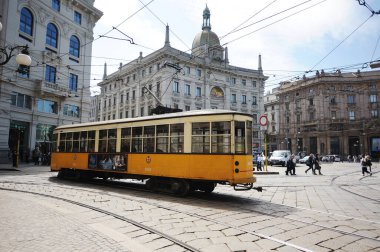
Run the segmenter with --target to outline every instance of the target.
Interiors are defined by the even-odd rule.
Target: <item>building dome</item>
[[[193,41],[192,48],[192,50],[196,50],[203,46],[207,44],[209,48],[210,47],[215,46],[220,46],[220,41],[217,34],[213,32],[210,30],[202,30],[202,31],[198,33],[195,37]]]
[[[194,56],[198,56],[202,57],[209,56],[212,58],[217,59],[215,58],[222,59],[223,57],[223,48],[221,47],[219,38],[217,34],[212,31],[211,32],[210,15],[210,11],[207,6],[203,12],[203,21],[202,30],[195,37],[193,41],[192,48],[192,53]],[[210,55],[210,51],[212,54]]]

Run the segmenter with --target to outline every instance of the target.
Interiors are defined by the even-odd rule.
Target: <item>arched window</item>
[[[72,35],[70,39],[70,47],[69,51],[70,55],[74,56],[78,58],[79,58],[80,50],[80,44],[79,40],[76,36]]]
[[[54,24],[50,23],[49,23],[47,27],[46,40],[46,44],[47,44],[55,48],[59,47],[58,46],[58,31],[57,27]]]
[[[24,8],[21,9],[20,22],[20,26],[19,28],[22,32],[27,34],[31,36],[33,35],[33,16],[30,10],[24,7]]]
[[[213,87],[210,92],[210,96],[216,98],[222,98],[224,97],[224,93],[222,89],[218,87]]]

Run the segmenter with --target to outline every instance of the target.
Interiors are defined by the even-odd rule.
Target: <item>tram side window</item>
[[[195,153],[210,153],[210,123],[208,122],[201,122],[199,123],[192,123],[192,152]]]
[[[169,152],[169,125],[157,125],[156,151],[158,153],[165,153]]]
[[[100,130],[99,133],[99,142],[98,151],[101,152],[106,152],[107,150],[107,130]]]
[[[60,133],[60,137],[59,148],[59,152],[65,152],[66,150],[66,133]]]
[[[132,128],[132,148],[131,152],[142,152],[142,132],[143,128],[141,127],[136,127]]]
[[[122,128],[121,131],[121,152],[130,152],[131,146],[131,128]]]
[[[212,122],[211,125],[212,129],[211,136],[211,152],[214,153],[230,153],[231,151],[231,122]]]
[[[71,132],[67,133],[66,134],[66,147],[65,151],[68,152],[72,152],[72,147],[73,133]]]
[[[88,131],[88,152],[94,152],[95,150],[95,131]]]
[[[108,132],[108,137],[107,152],[111,153],[116,152],[116,144],[117,130],[115,129],[109,129]]]
[[[184,124],[174,124],[170,125],[170,152],[175,153],[181,153],[183,152],[184,134]]]
[[[235,121],[235,153],[241,154],[246,153],[245,150],[245,122]]]
[[[250,121],[246,121],[246,130],[247,152],[245,153],[249,154],[247,153],[252,153],[252,122]]]
[[[73,135],[73,143],[72,152],[79,152],[80,135],[80,132],[74,132]]]
[[[144,127],[143,144],[143,152],[154,152],[155,140],[155,126],[146,126]]]
[[[52,141],[52,151],[55,152],[57,151],[57,140],[58,134],[53,134]]]
[[[80,133],[80,144],[79,148],[80,146],[79,151],[82,152],[87,152],[87,131],[83,131],[81,132]]]

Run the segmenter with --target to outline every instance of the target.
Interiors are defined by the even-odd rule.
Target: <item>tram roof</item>
[[[130,122],[147,121],[153,120],[166,119],[180,117],[202,116],[217,115],[230,114],[239,115],[252,116],[246,113],[235,111],[228,110],[212,109],[207,109],[205,110],[195,110],[180,112],[163,114],[146,116],[134,118],[128,118],[109,120],[96,122],[92,122],[75,124],[62,125],[57,127],[56,130],[59,129],[75,128],[79,127],[94,126],[114,124]]]

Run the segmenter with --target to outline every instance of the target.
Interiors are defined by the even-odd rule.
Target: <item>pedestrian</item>
[[[290,175],[296,175],[295,172],[295,168],[294,157],[295,157],[293,153],[288,160],[286,164],[287,169],[285,173],[286,173],[287,176],[290,172]]]
[[[321,172],[321,167],[320,160],[318,152],[315,156],[314,163],[315,163],[314,166],[314,173],[315,175],[315,171],[318,170],[319,174],[319,175],[323,175]]]
[[[24,151],[24,156],[26,163],[29,163],[30,149],[29,147],[26,147]]]
[[[14,149],[12,152],[12,159],[13,167],[17,167],[17,163],[18,155],[17,149]]]
[[[307,161],[306,160],[306,164],[309,168],[306,170],[305,171],[306,175],[307,173],[311,168],[313,174],[316,175],[314,168],[314,154],[311,153]]]
[[[370,155],[366,155],[367,164],[369,169],[370,174],[372,175],[372,164]]]
[[[34,165],[39,165],[39,161],[41,153],[38,146],[33,150],[32,156],[34,163]]]
[[[367,169],[368,165],[368,161],[365,155],[364,154],[360,162],[362,170],[362,175],[365,176],[365,173],[371,174],[369,175],[372,176],[372,174],[370,171],[369,173]]]
[[[262,171],[262,159],[263,159],[261,154],[258,154],[257,161],[257,171]]]

